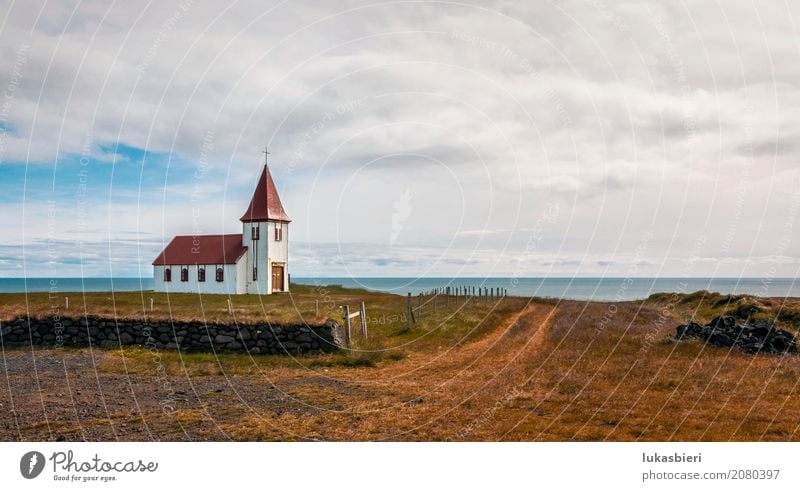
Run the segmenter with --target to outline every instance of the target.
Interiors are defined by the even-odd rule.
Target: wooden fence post
[[[422,294],[420,294],[419,293],[418,298],[417,318],[421,320],[422,314]]]
[[[345,333],[346,343],[348,347],[350,345],[351,335],[351,331],[350,310],[349,305],[345,305],[341,308],[343,308],[343,316],[345,323]]]
[[[410,297],[410,292],[407,300],[406,317],[407,315],[406,324],[407,329],[410,329],[411,325],[411,318]]]
[[[365,310],[365,303],[362,301],[360,304],[360,311],[361,325],[362,335],[366,340],[367,338],[367,326]]]
[[[416,322],[414,317],[411,297],[411,293],[409,291],[407,298],[407,327],[411,328],[410,327],[411,323],[412,323]]]
[[[154,308],[154,300],[151,296],[150,301],[150,309],[151,313],[153,312]]]

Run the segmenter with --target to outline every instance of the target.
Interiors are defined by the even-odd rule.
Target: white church
[[[153,262],[154,274],[154,290],[160,292],[211,293],[222,294],[267,294],[288,292],[289,286],[288,257],[288,228],[290,220],[285,212],[266,162],[247,210],[240,219],[242,226],[242,234],[175,236]]]

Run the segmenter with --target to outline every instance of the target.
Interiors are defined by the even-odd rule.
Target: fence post
[[[406,324],[407,329],[410,329],[411,325],[411,318],[410,297],[410,292],[409,295],[407,299],[406,314],[407,317]]]
[[[360,304],[360,311],[361,325],[362,335],[366,340],[367,338],[367,326],[365,310],[365,303],[362,301]]]
[[[410,326],[412,322],[416,322],[414,317],[411,297],[411,293],[409,291],[407,298],[407,325],[410,329]]]
[[[436,309],[437,305],[436,306],[437,300],[437,295],[435,291],[434,294],[432,297],[433,305],[432,310],[434,314],[436,313]]]
[[[450,288],[448,285],[445,290],[445,309],[448,310],[449,310],[449,300],[450,292]]]
[[[350,310],[349,305],[345,305],[341,308],[343,308],[343,315],[345,323],[345,333],[346,343],[348,346],[350,345],[351,333]]]
[[[154,300],[151,296],[150,301],[150,309],[151,313],[153,312],[154,308]]]
[[[315,299],[315,316],[318,317],[319,315],[319,306],[318,299]]]

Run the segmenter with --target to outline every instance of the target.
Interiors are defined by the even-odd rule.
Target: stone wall
[[[785,354],[798,352],[796,336],[790,332],[776,328],[775,324],[766,319],[752,320],[738,326],[734,317],[725,316],[715,318],[704,326],[694,322],[678,326],[676,330],[676,336],[679,340],[692,337],[701,339],[712,345],[729,348],[734,347],[749,353]]]
[[[331,352],[345,347],[342,327],[335,321],[330,319],[321,325],[278,325],[256,324],[249,325],[207,324],[200,322],[189,322],[125,319],[114,319],[94,317],[70,318],[20,318],[0,323],[0,336],[4,347],[27,346],[52,347],[84,347],[91,346],[105,348],[133,345],[188,351],[212,351],[248,352],[254,354],[296,354],[308,352]]]

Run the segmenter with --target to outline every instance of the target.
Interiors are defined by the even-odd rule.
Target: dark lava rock
[[[680,340],[687,338],[699,338],[712,345],[722,347],[735,347],[743,351],[751,353],[766,353],[775,354],[798,353],[795,335],[785,330],[777,329],[774,324],[766,320],[758,320],[737,326],[735,317],[724,316],[715,318],[705,325],[693,322],[676,327],[676,337]]]

